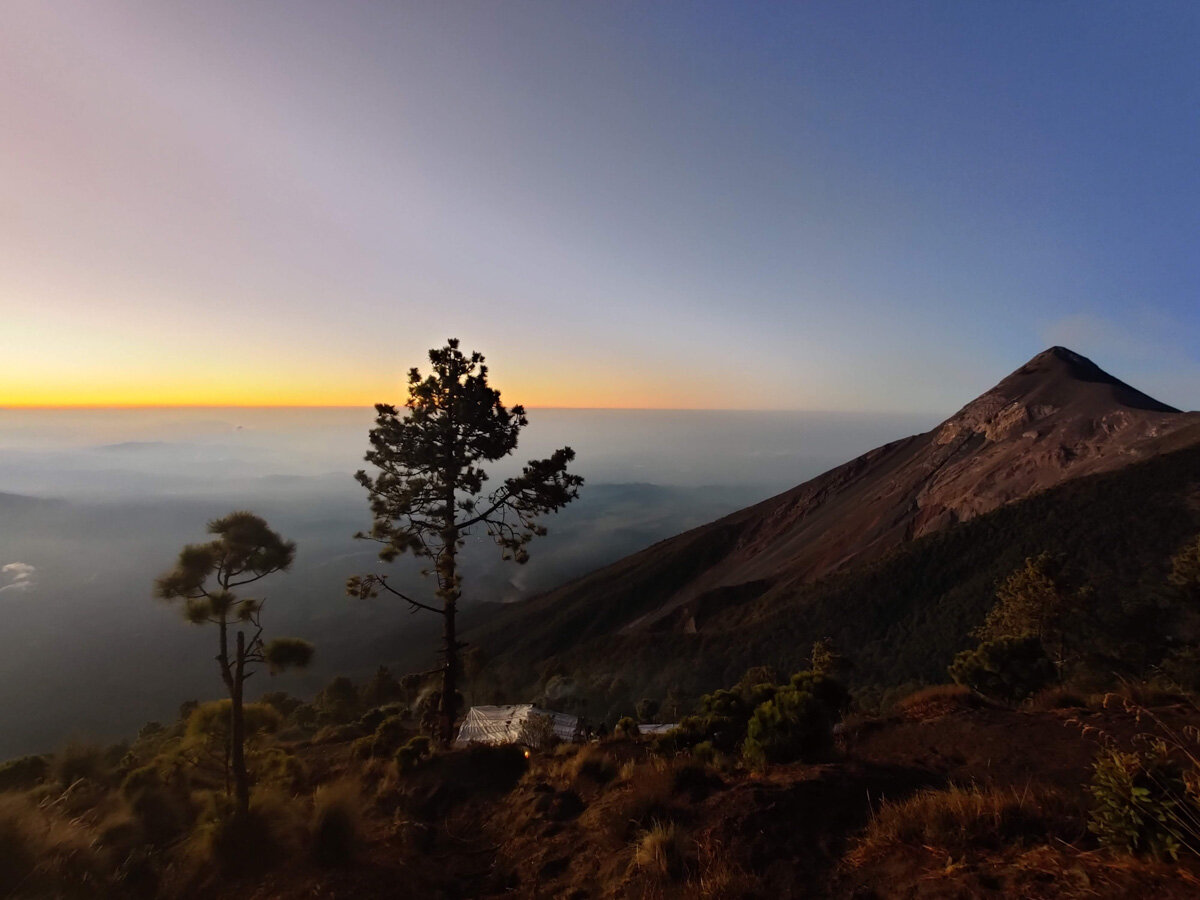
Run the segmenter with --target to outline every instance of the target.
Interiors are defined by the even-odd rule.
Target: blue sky
[[[485,352],[507,400],[543,405],[951,411],[1049,344],[1063,343],[1173,405],[1200,407],[1200,7],[1193,3],[221,3],[14,3],[0,11],[0,115],[10,128],[0,152],[0,307],[9,326],[0,337],[0,403],[360,403],[400,399],[402,372],[450,334]]]

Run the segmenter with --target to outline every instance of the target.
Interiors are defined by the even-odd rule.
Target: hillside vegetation
[[[752,599],[742,599],[730,588],[696,617],[696,633],[686,633],[677,621],[651,630],[620,630],[620,624],[655,602],[660,582],[711,564],[723,548],[721,531],[698,532],[694,541],[671,543],[661,558],[646,550],[643,563],[597,593],[585,578],[551,608],[502,608],[468,635],[492,659],[488,679],[497,697],[538,696],[547,692],[561,706],[573,703],[600,718],[630,699],[621,692],[643,696],[692,698],[737,679],[750,666],[771,665],[784,672],[801,668],[814,641],[829,636],[856,662],[849,682],[857,691],[876,695],[898,686],[941,681],[955,654],[973,643],[968,633],[981,624],[993,601],[997,583],[1029,557],[1047,552],[1065,557],[1075,579],[1092,587],[1089,615],[1093,651],[1117,672],[1132,676],[1159,662],[1171,636],[1163,631],[1170,603],[1162,594],[1170,557],[1200,525],[1200,448],[1190,447],[1109,473],[1082,478],[911,542],[881,560],[813,583],[786,583],[758,586]],[[480,683],[476,696],[487,698],[490,687]]]

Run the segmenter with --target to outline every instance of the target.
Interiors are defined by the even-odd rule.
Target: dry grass
[[[1026,705],[1031,709],[1041,711],[1047,711],[1061,709],[1074,709],[1087,707],[1087,700],[1086,696],[1066,685],[1059,685],[1044,689],[1033,696],[1028,700]]]
[[[0,896],[16,898],[25,897],[85,897],[105,895],[110,884],[105,875],[106,868],[90,831],[79,821],[60,814],[51,806],[35,804],[30,797],[18,793],[0,797]]]
[[[757,878],[740,865],[731,856],[728,849],[710,835],[703,835],[695,841],[696,858],[694,871],[687,881],[688,895],[709,900],[742,900],[742,898],[761,895],[761,886]]]
[[[355,858],[361,838],[364,804],[361,783],[346,779],[319,787],[313,795],[313,812],[311,822],[311,846],[314,859],[321,865],[343,867],[351,865]]]
[[[977,699],[971,690],[963,685],[929,685],[899,700],[895,705],[895,711],[907,718],[919,720],[929,719],[959,710],[971,708],[977,705]]]
[[[1105,693],[1089,695],[1086,705],[1092,709],[1129,707],[1158,708],[1183,704],[1191,706],[1195,703],[1184,694],[1172,687],[1150,682],[1124,682],[1118,687]]]
[[[618,767],[600,745],[589,745],[570,756],[564,758],[560,772],[569,782],[576,784],[583,779],[597,785],[604,785],[614,780],[619,774]]]
[[[1023,791],[951,786],[948,790],[924,790],[902,801],[885,803],[875,815],[858,845],[847,858],[851,864],[860,864],[895,849],[924,847],[955,854],[978,849],[997,849],[1014,845],[1039,844],[1054,838],[1073,840],[1084,834],[1083,812],[1078,804],[1056,790],[1040,787],[1031,787]]]
[[[579,751],[583,749],[583,745],[571,742],[560,742],[550,751],[550,755],[556,758],[566,758],[575,756]]]
[[[611,838],[618,841],[628,841],[640,831],[649,827],[656,821],[668,821],[675,811],[675,788],[672,767],[662,760],[654,760],[634,765],[621,777],[618,791],[610,791],[603,806],[604,818],[603,826]]]
[[[672,822],[654,822],[636,843],[632,862],[636,869],[657,878],[678,879],[683,875],[685,860],[685,843],[682,831]]]

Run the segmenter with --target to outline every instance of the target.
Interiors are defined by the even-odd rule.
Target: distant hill
[[[1183,413],[1158,402],[1106,373],[1086,358],[1057,346],[1040,354],[928,433],[894,441],[769,500],[654,545],[614,564],[481,621],[472,638],[501,661],[508,660],[514,682],[530,662],[554,657],[574,660],[589,670],[619,656],[631,664],[633,657],[646,653],[645,675],[660,686],[666,683],[667,663],[675,652],[691,662],[673,675],[704,688],[736,678],[738,666],[802,659],[812,639],[832,633],[869,660],[857,678],[866,684],[937,677],[986,609],[996,580],[1026,556],[1054,548],[1096,563],[1110,583],[1128,586],[1152,571],[1161,577],[1161,558],[1149,558],[1172,549],[1197,525],[1187,498],[1200,477],[1200,413]],[[907,640],[904,629],[926,629],[920,641]],[[1098,546],[1117,558],[1090,560]],[[1143,569],[1119,569],[1134,556]]]

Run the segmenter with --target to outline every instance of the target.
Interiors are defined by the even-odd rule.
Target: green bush
[[[849,707],[851,698],[848,690],[841,682],[826,674],[810,670],[794,673],[789,682],[793,689],[811,694],[826,711],[832,722],[840,719]]]
[[[398,769],[402,773],[412,771],[431,756],[431,743],[429,737],[423,735],[419,735],[412,738],[397,751],[394,758]]]
[[[1023,637],[984,642],[974,649],[958,653],[948,670],[952,680],[986,696],[1009,703],[1019,702],[1049,684],[1055,677],[1055,670],[1037,637]]]
[[[1090,789],[1094,802],[1089,819],[1089,828],[1105,846],[1135,854],[1148,854],[1158,858],[1177,859],[1182,845],[1196,846],[1200,809],[1193,794],[1189,792],[1181,767],[1172,759],[1165,744],[1156,741],[1146,752],[1103,751],[1095,761]]]
[[[746,738],[743,745],[743,755],[750,764],[756,766],[814,758],[828,752],[832,744],[832,719],[829,710],[811,693],[790,687],[779,690],[772,699],[760,705],[755,711],[748,724]]]
[[[708,743],[718,753],[734,754],[744,741],[749,720],[757,707],[770,700],[780,688],[768,682],[751,683],[744,677],[741,683],[730,689],[721,689],[701,697],[697,715],[683,717],[675,729],[660,739],[659,746],[666,751],[687,751],[701,743]]]

